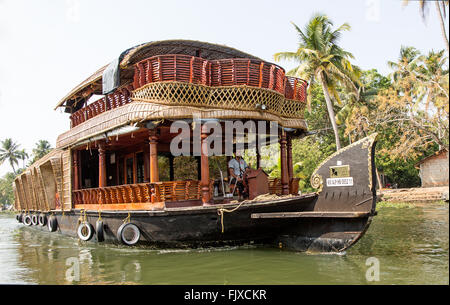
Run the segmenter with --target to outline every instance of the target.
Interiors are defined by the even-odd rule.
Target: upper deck
[[[100,130],[91,127],[102,124],[101,133],[133,122],[129,120],[139,121],[143,119],[178,119],[182,117],[190,118],[194,109],[214,111],[214,118],[223,119],[235,118],[240,119],[245,118],[276,121],[284,127],[307,129],[303,117],[307,96],[307,82],[301,79],[287,76],[283,68],[232,48],[193,41],[180,41],[176,40],[145,44],[128,50],[121,54],[116,64],[117,86],[112,92],[103,95],[105,83],[105,73],[113,64],[102,68],[70,92],[56,107],[66,107],[66,112],[70,113],[71,129],[59,137],[57,147],[70,145],[75,138],[96,136]],[[137,108],[148,113],[145,118],[132,113],[127,113],[131,118],[110,126],[104,123],[108,118],[101,114],[109,113],[111,117],[124,116],[124,111],[135,112]],[[94,94],[104,96],[93,102],[89,100]],[[122,106],[138,101],[135,107],[126,109]],[[177,108],[176,114],[172,114],[174,108]]]

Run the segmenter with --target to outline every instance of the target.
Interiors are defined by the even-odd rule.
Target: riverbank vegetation
[[[6,207],[14,203],[14,194],[12,186],[14,180],[16,176],[22,173],[25,169],[27,167],[45,155],[52,150],[51,144],[45,140],[40,140],[36,143],[31,155],[28,154],[25,149],[20,149],[20,144],[18,144],[10,138],[8,138],[0,141],[0,165],[6,163],[10,165],[13,172],[10,172],[0,178],[0,208],[2,206]]]
[[[293,30],[297,32],[299,39],[298,50],[273,54],[276,61],[290,60],[299,65],[287,73],[291,75],[303,78],[309,82],[309,99],[305,116],[311,135],[301,140],[293,140],[293,154],[295,175],[301,179],[300,188],[304,191],[312,191],[309,178],[316,166],[324,159],[338,149],[340,145],[346,146],[374,132],[379,133],[376,155],[376,165],[379,173],[383,174],[386,181],[400,188],[420,186],[420,180],[415,163],[439,150],[449,148],[449,85],[448,54],[443,50],[438,51],[432,50],[424,54],[412,46],[401,46],[398,59],[385,59],[392,72],[388,75],[382,75],[376,69],[362,70],[351,63],[353,56],[338,45],[339,39],[350,27],[347,23],[335,28],[333,22],[324,15],[315,15],[302,29],[293,23]]]

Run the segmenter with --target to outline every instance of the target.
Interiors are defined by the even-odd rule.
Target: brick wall
[[[442,186],[449,185],[449,165],[448,152],[444,152],[430,158],[429,158],[420,164],[420,175],[422,183],[422,187]]]

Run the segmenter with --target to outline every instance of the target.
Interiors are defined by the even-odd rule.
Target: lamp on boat
[[[255,105],[256,109],[262,110],[266,110],[267,108],[267,106],[263,104],[257,104]]]

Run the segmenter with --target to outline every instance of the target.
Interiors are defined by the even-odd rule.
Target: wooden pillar
[[[107,185],[106,163],[106,152],[105,145],[102,143],[98,145],[99,161],[99,188],[106,187]]]
[[[174,157],[173,155],[169,155],[168,160],[169,158],[169,177],[170,177],[169,179],[170,181],[174,181]]]
[[[288,195],[289,193],[289,184],[287,160],[286,147],[287,142],[286,138],[286,134],[284,130],[281,130],[280,145],[281,170],[281,177],[282,195]]]
[[[292,149],[292,139],[290,134],[287,134],[287,164],[288,174],[288,178],[289,184],[292,179],[293,177],[293,168]]]
[[[149,135],[150,157],[150,182],[159,182],[158,157],[157,147],[158,141],[158,137],[156,131],[156,129],[150,129],[149,131]]]
[[[80,189],[80,185],[79,180],[80,182],[79,175],[79,152],[76,150],[74,151],[73,152],[73,190],[78,190]]]
[[[260,167],[260,152],[258,146],[256,148],[256,169],[259,169]]]
[[[201,183],[202,199],[203,205],[207,205],[211,202],[210,189],[209,185],[210,183],[209,169],[208,150],[208,144],[206,140],[208,136],[208,135],[202,127],[201,134]]]

